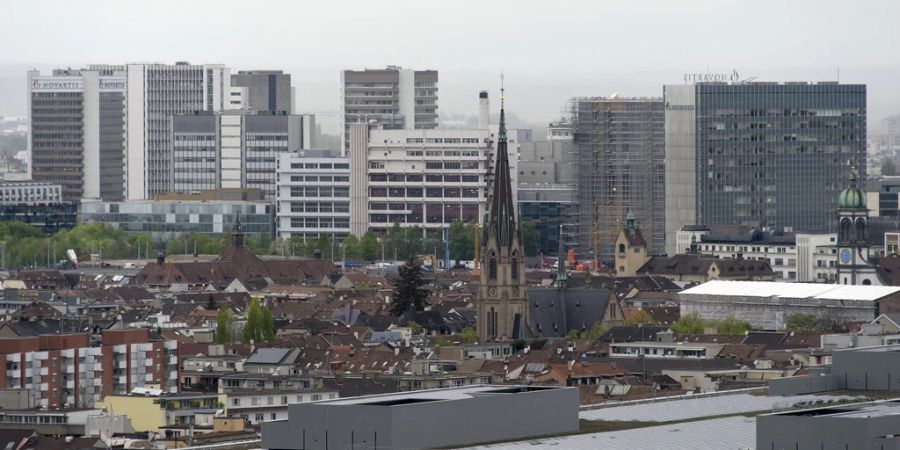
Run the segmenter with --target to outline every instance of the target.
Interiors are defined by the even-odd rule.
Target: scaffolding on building
[[[572,126],[574,142],[572,160],[575,177],[577,204],[577,225],[572,231],[579,259],[608,262],[613,260],[613,246],[620,230],[624,227],[626,214],[630,208],[635,215],[651,253],[663,252],[665,235],[664,134],[664,106],[661,98],[624,98],[614,95],[610,97],[580,97],[570,99],[566,105],[567,115]]]

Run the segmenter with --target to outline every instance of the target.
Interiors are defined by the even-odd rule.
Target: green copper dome
[[[854,186],[852,186],[845,189],[840,193],[839,200],[839,208],[846,209],[860,209],[866,207],[866,196],[862,191]]]
[[[850,159],[851,169],[850,186],[842,191],[839,196],[839,208],[844,209],[864,209],[866,206],[866,194],[857,187],[857,177],[855,159]]]

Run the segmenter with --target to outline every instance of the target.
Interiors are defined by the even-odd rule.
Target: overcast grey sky
[[[507,74],[508,107],[527,120],[546,121],[558,117],[566,99],[578,95],[659,96],[665,83],[680,83],[684,72],[738,71],[742,78],[754,76],[761,80],[790,81],[834,80],[840,67],[840,81],[869,83],[870,124],[900,111],[900,63],[898,59],[900,0],[734,1],[546,1],[419,1],[228,1],[163,0],[139,1],[4,0],[0,5],[0,115],[25,115],[25,68],[143,61],[222,63],[234,69],[284,69],[292,74],[298,94],[298,106],[305,111],[337,111],[339,70],[392,65],[440,71],[440,108],[443,112],[474,114],[476,91],[497,88],[501,66]]]

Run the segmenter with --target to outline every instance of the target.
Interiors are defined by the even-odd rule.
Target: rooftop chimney
[[[488,91],[481,91],[479,94],[479,112],[478,129],[488,129],[489,123],[489,117],[490,111],[489,106]]]

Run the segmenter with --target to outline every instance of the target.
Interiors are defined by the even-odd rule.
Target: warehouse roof
[[[875,301],[896,293],[900,291],[900,287],[888,286],[864,286],[848,285],[801,283],[753,281],[736,281],[714,280],[680,292],[684,294],[715,295],[724,296],[804,298],[846,300],[864,300]]]

